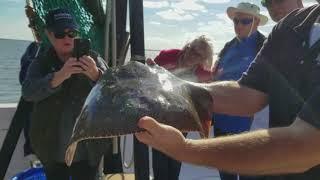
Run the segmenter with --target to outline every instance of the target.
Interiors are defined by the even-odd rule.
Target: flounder
[[[81,112],[74,127],[72,136],[65,156],[66,164],[71,165],[78,141],[89,139],[107,138],[139,132],[144,130],[137,126],[137,123],[140,118],[147,115],[152,117],[162,123],[170,125],[184,132],[193,131],[199,131],[203,137],[208,137],[211,124],[211,110],[213,105],[213,101],[209,92],[201,84],[189,82],[181,79],[175,76],[165,69],[157,65],[148,66],[138,62],[129,62],[128,64],[117,68],[112,68],[106,71],[91,91],[84,104]]]

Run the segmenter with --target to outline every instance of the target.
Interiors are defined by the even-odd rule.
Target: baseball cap
[[[79,27],[70,11],[67,9],[61,8],[56,9],[50,10],[46,16],[45,20],[46,22],[46,28],[51,31],[54,32],[63,32],[65,29],[78,30]]]

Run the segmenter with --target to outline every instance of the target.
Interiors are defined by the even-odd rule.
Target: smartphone
[[[80,57],[84,55],[89,55],[89,53],[91,46],[91,41],[89,39],[75,38],[74,40],[73,57],[76,57],[78,61]]]

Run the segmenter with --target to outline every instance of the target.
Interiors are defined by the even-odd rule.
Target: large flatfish
[[[200,84],[189,82],[181,79],[175,76],[165,69],[157,65],[147,65],[137,62],[129,62],[128,64],[117,68],[112,68],[106,71],[91,91],[86,100],[73,130],[73,134],[65,156],[66,163],[70,166],[72,161],[76,148],[78,142],[83,140],[90,139],[107,138],[129,134],[141,131],[144,131],[137,126],[138,119],[146,115],[153,117],[160,122],[166,124],[173,126],[183,132],[194,131],[199,131],[203,137],[208,137],[211,123],[211,110],[213,105],[213,101],[209,92]]]

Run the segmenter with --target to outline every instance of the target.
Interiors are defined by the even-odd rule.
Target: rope
[[[252,33],[255,21],[255,17],[253,16],[252,15],[253,20],[251,24],[251,27],[249,33],[247,37],[250,37]]]

